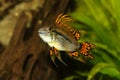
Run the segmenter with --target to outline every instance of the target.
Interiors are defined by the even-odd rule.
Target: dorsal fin
[[[62,27],[67,27],[67,29],[70,25],[70,23],[72,20],[73,19],[66,14],[62,13],[58,15],[55,21],[55,25],[60,27],[64,26]]]
[[[63,29],[68,29],[75,37],[76,40],[79,40],[81,36],[81,34],[79,30],[77,30],[74,28],[73,27],[71,24],[72,20],[73,21],[71,17],[66,14],[62,13],[60,14],[59,14],[55,21],[55,25],[58,27],[65,28]]]

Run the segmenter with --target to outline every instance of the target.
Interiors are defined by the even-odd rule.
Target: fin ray
[[[80,39],[81,35],[81,34],[78,29],[77,31],[71,24],[72,20],[73,19],[66,14],[62,13],[59,15],[58,16],[56,19],[55,24],[57,27],[61,27],[62,28],[67,29],[74,35],[76,40]]]

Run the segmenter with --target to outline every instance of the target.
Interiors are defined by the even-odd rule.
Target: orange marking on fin
[[[94,59],[94,58],[90,53],[89,55],[89,51],[95,46],[93,44],[86,42],[82,42],[81,44],[80,53],[92,59]]]
[[[81,36],[80,33],[77,32],[74,34],[76,39],[79,40]]]
[[[73,57],[77,60],[78,60],[83,63],[86,63],[84,59],[83,61],[83,59],[79,57],[79,53],[76,51],[74,52],[70,52],[67,54],[71,57]]]
[[[80,54],[76,51],[74,52],[69,52],[68,55],[72,57],[78,57],[79,55]]]
[[[76,40],[79,40],[81,36],[80,32],[74,29],[70,24],[71,21],[72,23],[72,18],[67,15],[63,13],[61,13],[61,15],[60,13],[56,19],[55,24],[58,28],[59,27],[64,28],[69,30],[74,36]]]
[[[61,15],[60,13],[56,19],[55,23],[58,24],[61,22],[61,17],[63,14],[62,12]]]
[[[70,17],[67,15],[63,13],[62,13],[60,14],[59,14],[55,21],[55,24],[58,26],[62,27],[66,27],[70,24],[68,23],[72,21],[71,17]]]
[[[56,48],[52,47],[50,51],[50,55],[51,57],[54,53],[57,57],[58,54],[58,50]]]

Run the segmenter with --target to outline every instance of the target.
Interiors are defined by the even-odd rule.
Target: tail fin
[[[79,43],[81,44],[80,51],[80,53],[87,57],[91,59],[95,59],[94,58],[90,53],[89,55],[90,50],[96,45],[86,42]]]

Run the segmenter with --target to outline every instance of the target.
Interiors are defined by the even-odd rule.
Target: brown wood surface
[[[3,53],[0,54],[0,80],[59,80],[57,76],[57,72],[53,70],[50,66],[50,61],[48,60],[49,52],[49,46],[40,39],[37,32],[40,27],[42,27],[42,25],[53,24],[54,20],[56,16],[57,15],[62,12],[65,11],[68,1],[69,0],[45,0],[45,4],[44,2],[43,8],[39,9],[40,10],[36,12],[34,11],[29,11],[30,15],[32,16],[32,20],[30,24],[31,24],[30,28],[28,28],[26,27],[29,21],[29,17],[26,13],[26,11],[23,11],[20,15],[17,21],[12,38],[11,38],[9,46],[5,49]],[[42,20],[42,24],[38,25],[37,24],[39,19],[40,19]]]

